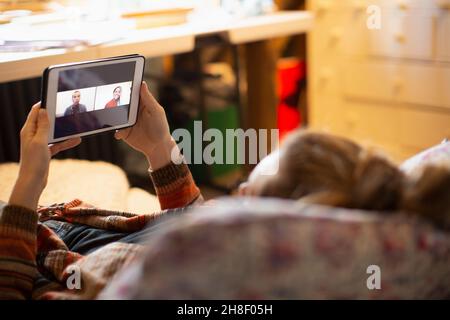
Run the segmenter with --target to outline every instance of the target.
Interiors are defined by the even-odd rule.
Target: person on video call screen
[[[120,106],[120,99],[122,90],[121,86],[117,86],[113,91],[113,97],[105,106],[105,108],[111,108],[115,107]]]
[[[86,106],[82,104],[80,104],[81,95],[80,91],[74,91],[72,95],[72,105],[66,108],[64,115],[65,116],[71,115],[87,111]]]

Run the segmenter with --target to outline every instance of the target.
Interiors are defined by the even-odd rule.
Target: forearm
[[[44,184],[42,179],[33,179],[32,175],[24,174],[20,172],[10,197],[8,205],[4,207],[0,214],[0,299],[30,299],[34,281],[37,275],[36,261],[37,247],[37,225],[38,217],[36,210],[38,203]]]
[[[0,222],[0,299],[28,299],[31,295],[34,281],[37,275],[37,270],[35,260],[37,249],[37,242],[36,237],[38,216],[35,211],[20,206],[8,205],[1,211]]]
[[[27,177],[24,178],[20,173],[18,178],[11,193],[11,195],[8,203],[11,205],[15,205],[24,207],[34,211],[37,209],[38,202],[43,189],[42,184],[39,179],[34,179]]]
[[[151,152],[144,152],[148,162],[151,171],[155,171],[164,167],[168,165],[173,162],[172,159],[175,155],[175,157],[180,153],[178,147],[176,143],[170,135],[167,135],[167,137],[163,138],[159,144],[153,148]]]
[[[162,209],[169,209],[187,206],[195,202],[201,202],[202,198],[200,191],[196,184],[188,167],[185,162],[181,161],[183,157],[180,157],[178,147],[173,139],[169,139],[157,149],[153,154],[147,155],[150,168],[150,175],[152,180]]]

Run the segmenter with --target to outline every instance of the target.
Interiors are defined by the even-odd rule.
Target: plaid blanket
[[[154,213],[142,214],[104,210],[91,206],[78,199],[69,202],[39,207],[36,212],[19,206],[7,205],[3,208],[0,218],[0,299],[94,299],[116,273],[138,257],[144,248],[143,245],[113,242],[85,256],[70,251],[56,233],[42,223],[48,220],[57,220],[86,225],[107,230],[130,232],[141,230],[150,222],[164,215],[168,209],[183,207],[202,201],[202,197],[186,165],[171,164],[150,174],[163,211]]]

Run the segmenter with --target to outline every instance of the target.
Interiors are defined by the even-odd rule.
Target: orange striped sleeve
[[[171,163],[166,166],[150,173],[162,210],[183,207],[191,204],[202,198],[201,197],[200,191],[196,184],[188,167],[185,163],[177,164]]]
[[[35,259],[37,252],[37,224],[38,218],[37,213],[29,209],[18,206],[11,205],[7,205],[2,210],[0,218],[0,299],[30,299],[34,281],[37,275],[37,271]]]

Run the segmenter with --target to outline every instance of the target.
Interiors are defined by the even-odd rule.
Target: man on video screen
[[[72,105],[66,108],[64,115],[65,116],[67,116],[79,113],[86,112],[87,110],[85,105],[81,104],[80,103],[81,96],[80,91],[74,91],[72,95]]]

